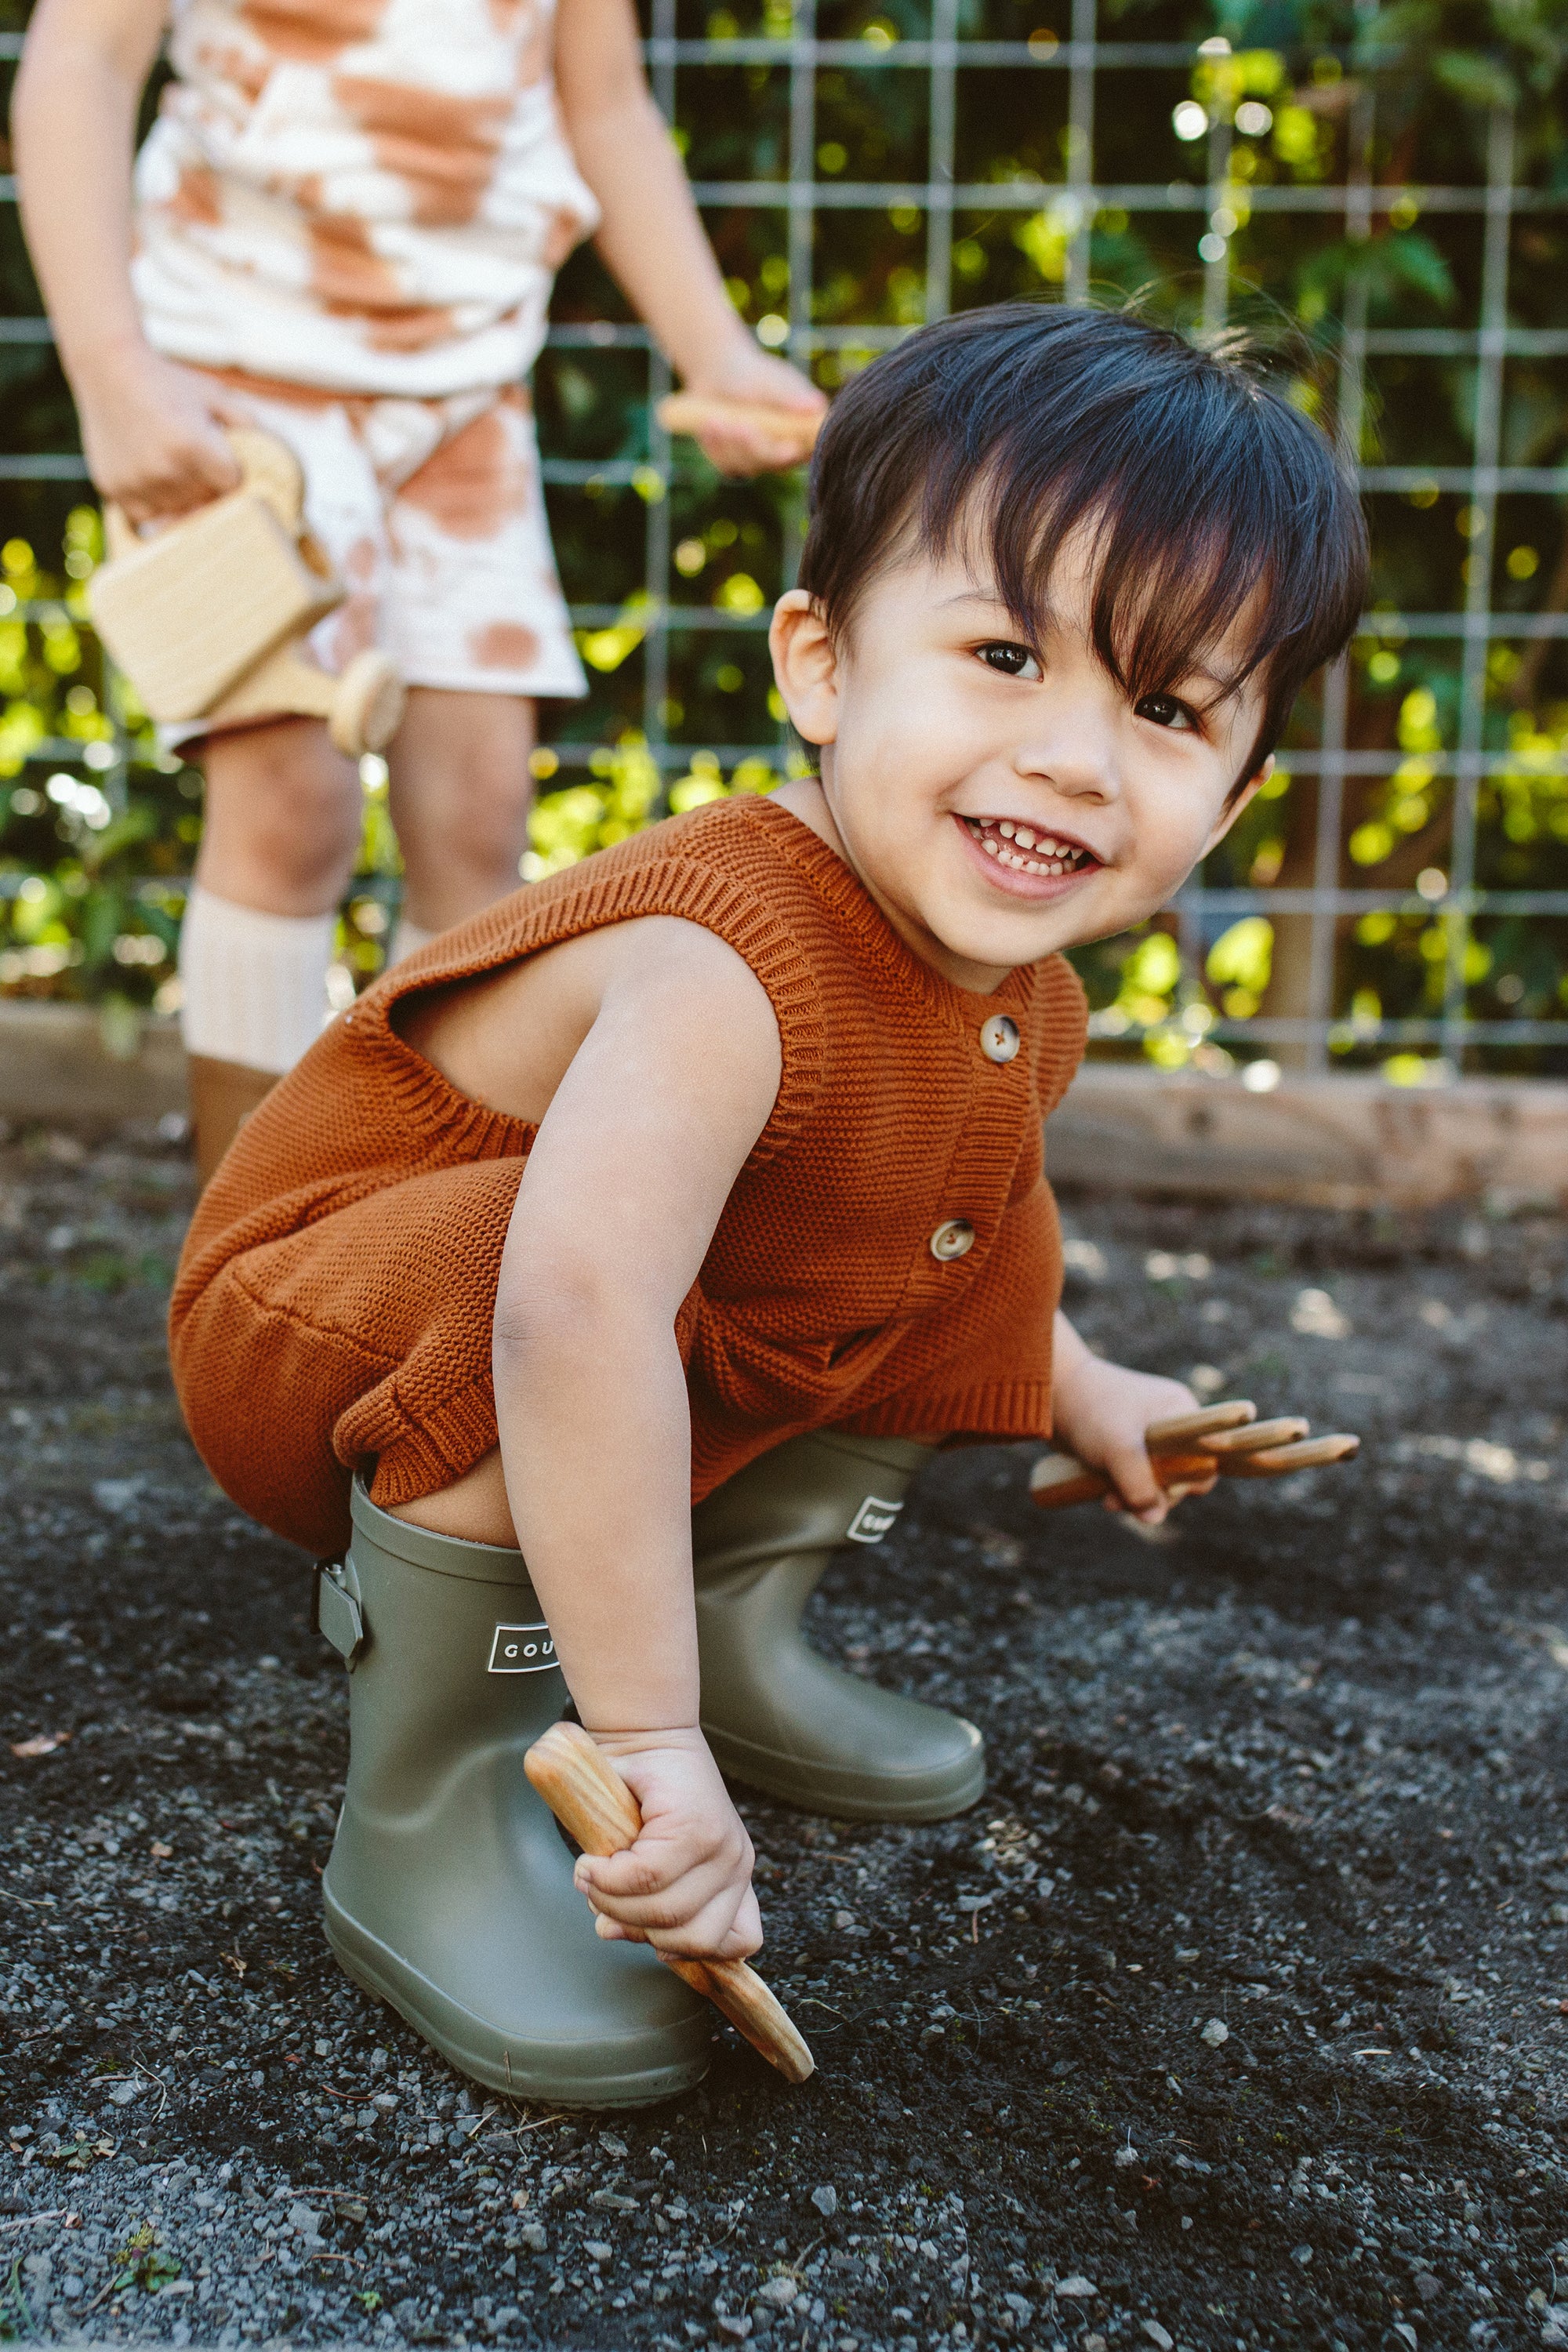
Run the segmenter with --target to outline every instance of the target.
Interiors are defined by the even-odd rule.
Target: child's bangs
[[[1201,453],[1183,436],[1172,448],[1160,435],[1110,470],[1081,448],[1059,470],[1042,470],[1037,448],[993,452],[968,514],[928,495],[918,535],[935,552],[962,539],[985,552],[996,588],[1021,626],[1032,631],[1054,604],[1053,583],[1061,551],[1072,539],[1081,538],[1089,567],[1090,639],[1105,667],[1133,698],[1187,687],[1189,698],[1206,708],[1238,692],[1282,645],[1311,629],[1321,613],[1322,583],[1265,470],[1225,462],[1243,452]]]

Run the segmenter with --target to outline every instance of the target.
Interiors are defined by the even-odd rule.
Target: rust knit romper
[[[903,946],[844,862],[783,806],[750,797],[709,803],[511,897],[395,968],[331,1026],[248,1120],[201,1202],[182,1257],[170,1315],[174,1379],[196,1448],[223,1489],[261,1522],[321,1555],[346,1542],[351,1474],[361,1472],[377,1503],[395,1507],[451,1483],[497,1444],[490,1333],[500,1255],[533,1129],[460,1094],[397,1034],[397,1006],[424,988],[492,971],[580,932],[643,916],[682,916],[713,931],[742,956],[770,994],[782,1037],[783,1076],[775,1107],[731,1193],[700,1275],[677,1319],[691,1406],[694,1501],[784,1439],[827,1424],[869,1434],[1043,1437],[1050,1432],[1051,1323],[1062,1280],[1058,1222],[1043,1171],[1041,1119],[1064,1094],[1084,1048],[1085,1004],[1076,976],[1059,957],[1017,971],[989,998],[951,986]],[[1000,1014],[1017,1025],[1022,1049],[1000,1062],[986,1052],[981,1032]]]

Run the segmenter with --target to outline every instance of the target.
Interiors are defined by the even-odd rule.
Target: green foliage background
[[[1184,100],[1233,126],[1231,314],[1271,345],[1298,400],[1331,426],[1338,335],[1349,286],[1363,285],[1373,328],[1476,324],[1484,218],[1424,207],[1426,186],[1484,184],[1490,110],[1516,109],[1518,183],[1568,205],[1563,80],[1568,0],[1402,0],[1375,11],[1328,0],[1101,0],[1102,39],[1230,43],[1230,53],[1098,78],[1095,181],[1205,183],[1207,142],[1179,138],[1173,118]],[[787,575],[799,481],[723,482],[684,444],[668,485],[646,466],[627,483],[592,471],[648,455],[648,363],[637,349],[552,349],[535,386],[546,455],[580,461],[590,478],[551,490],[552,526],[569,596],[598,612],[580,634],[595,687],[588,703],[546,708],[531,875],[624,835],[658,809],[661,773],[646,749],[647,523],[666,506],[672,560],[660,589],[675,605],[715,608],[727,625],[672,633],[660,727],[689,763],[663,777],[676,807],[728,789],[764,789],[788,764],[759,622]],[[98,521],[80,484],[0,484],[0,993],[89,997],[122,1027],[169,995],[184,882],[200,831],[199,780],[163,757],[82,626],[81,586],[100,550]],[[1354,749],[1399,755],[1395,775],[1349,781],[1342,878],[1405,893],[1407,908],[1342,925],[1336,967],[1337,1052],[1415,1077],[1423,1065],[1364,1036],[1369,1025],[1439,1009],[1446,933],[1412,886],[1449,856],[1451,795],[1432,758],[1457,741],[1460,645],[1388,633],[1355,648],[1349,732]],[[1068,76],[1007,68],[960,73],[956,174],[963,184],[1038,183],[1039,208],[961,210],[953,219],[954,304],[1062,293],[1072,217],[1064,201]],[[1290,1008],[1278,924],[1256,915],[1227,925],[1184,962],[1165,923],[1084,956],[1104,1049],[1222,1066],[1210,1027]],[[1478,881],[1511,889],[1568,890],[1568,779],[1549,771],[1568,751],[1568,661],[1559,642],[1498,642],[1489,656],[1488,741],[1508,766],[1482,793]],[[1374,612],[1462,610],[1468,562],[1494,563],[1493,606],[1523,614],[1568,609],[1568,541],[1561,497],[1506,496],[1493,548],[1477,555],[1465,500],[1432,486],[1373,497]],[[819,180],[926,180],[928,76],[896,65],[898,45],[931,33],[927,0],[822,0],[816,30],[895,62],[818,73],[815,165]],[[818,213],[810,312],[820,327],[907,328],[924,317],[925,217],[902,206]],[[782,66],[721,63],[679,72],[676,131],[694,179],[788,178],[788,73]],[[1474,358],[1399,355],[1369,362],[1363,460],[1426,468],[1468,464],[1477,381]],[[1201,308],[1200,214],[1100,211],[1092,225],[1091,277],[1097,297],[1142,293],[1152,313],[1195,325]],[[1465,973],[1475,1018],[1568,1018],[1568,920],[1537,916],[1478,921]],[[1280,778],[1210,863],[1216,886],[1310,881],[1317,792],[1285,757]],[[791,297],[783,209],[712,210],[707,223],[739,310],[776,342]],[[1376,90],[1373,178],[1411,192],[1358,240],[1339,213],[1273,215],[1248,203],[1258,187],[1342,182],[1355,91]],[[1568,359],[1510,359],[1504,374],[1503,463],[1544,467],[1568,460]],[[41,454],[77,446],[69,396],[47,342],[0,345],[9,448]],[[1512,229],[1510,320],[1522,327],[1568,330],[1568,212],[1521,209]],[[375,971],[398,889],[396,849],[372,771],[360,879],[343,918],[342,986]],[[1064,42],[1067,0],[962,0],[960,37]],[[681,1],[682,37],[789,33],[789,0]],[[563,270],[553,315],[563,324],[630,317],[591,252]],[[12,206],[0,207],[0,310],[39,311]],[[1472,1048],[1473,1066],[1556,1073],[1568,1055],[1558,1045]],[[816,367],[829,390],[871,354],[850,336]],[[1291,741],[1314,744],[1321,713],[1307,697]],[[0,23],[20,29],[26,10],[0,0]]]

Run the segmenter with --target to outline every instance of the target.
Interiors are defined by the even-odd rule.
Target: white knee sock
[[[332,951],[336,914],[293,919],[238,905],[194,885],[186,900],[179,952],[183,1035],[187,1052],[279,1074],[290,1068],[319,1035],[327,1016],[326,976]]]
[[[439,935],[411,921],[405,914],[399,919],[392,937],[387,957],[387,968],[417,951]]]

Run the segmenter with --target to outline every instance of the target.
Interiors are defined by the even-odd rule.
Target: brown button
[[[975,1241],[975,1229],[967,1220],[951,1219],[941,1224],[931,1235],[929,1245],[931,1253],[939,1262],[945,1263],[960,1258],[969,1252]]]
[[[1009,1063],[1018,1053],[1021,1043],[1020,1032],[1016,1023],[1005,1014],[996,1014],[987,1018],[981,1026],[979,1035],[983,1052],[994,1064],[1004,1065]]]

